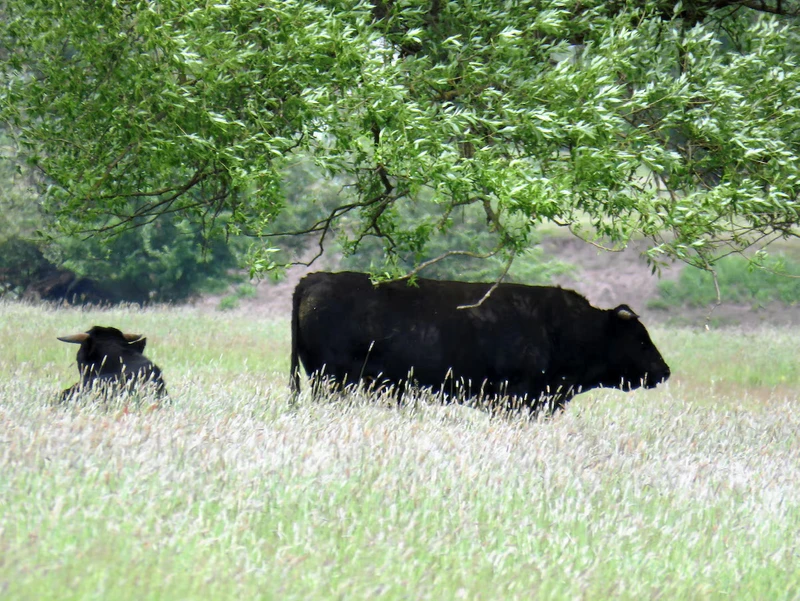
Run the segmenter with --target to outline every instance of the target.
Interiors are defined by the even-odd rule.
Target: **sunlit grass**
[[[78,372],[75,363],[76,346],[57,341],[57,336],[85,331],[94,325],[114,326],[126,332],[144,334],[147,338],[146,356],[158,364],[169,361],[166,377],[168,386],[171,378],[193,370],[200,364],[203,368],[196,376],[215,378],[237,377],[242,372],[260,373],[269,378],[285,377],[288,383],[290,337],[287,318],[254,318],[237,313],[204,313],[189,307],[142,309],[131,307],[87,310],[63,308],[45,310],[34,305],[0,303],[0,333],[6,341],[0,361],[13,369],[22,366],[25,372],[56,381],[63,389],[76,381]]]
[[[651,327],[653,339],[669,363],[675,376],[670,383],[675,386],[678,382],[699,391],[705,389],[725,391],[733,401],[748,396],[762,397],[777,390],[778,394],[796,395],[800,387],[800,337],[796,329],[783,327],[764,327],[750,330],[737,328],[711,330],[683,328],[660,329]]]
[[[795,599],[800,585],[800,452],[796,331],[714,332],[650,328],[674,375],[668,386],[628,394],[598,390],[576,398],[563,414],[549,420],[493,417],[470,408],[415,402],[399,408],[390,400],[354,395],[343,401],[312,401],[305,392],[294,405],[288,397],[289,322],[235,314],[205,314],[182,308],[88,312],[0,304],[0,333],[7,342],[0,356],[0,599],[349,599],[716,598]],[[51,396],[77,379],[73,346],[57,342],[55,336],[96,325],[112,325],[149,336],[148,355],[162,367],[174,404],[161,409],[117,403],[50,407]]]

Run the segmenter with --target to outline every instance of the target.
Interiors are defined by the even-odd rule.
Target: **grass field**
[[[464,407],[444,407],[422,401],[402,407],[356,395],[344,400],[317,403],[304,396],[292,407],[287,396],[289,353],[288,319],[254,317],[235,312],[210,314],[186,308],[83,310],[0,304],[0,599],[281,599],[800,599],[800,332],[783,329],[708,331],[651,327],[651,335],[674,372],[669,384],[647,392],[594,391],[577,397],[563,414],[550,420],[498,417]],[[48,405],[53,396],[76,380],[75,346],[58,342],[55,336],[83,331],[96,323],[148,335],[148,355],[162,367],[173,404],[168,407],[80,404],[61,409]]]

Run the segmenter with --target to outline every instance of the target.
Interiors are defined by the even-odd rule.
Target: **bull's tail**
[[[299,314],[301,295],[297,288],[293,295],[291,323],[291,354],[290,377],[290,389],[293,395],[299,394],[300,390],[300,380],[298,354],[299,322]]]

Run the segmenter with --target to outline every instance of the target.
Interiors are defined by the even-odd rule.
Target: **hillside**
[[[611,308],[623,303],[628,304],[648,322],[705,327],[735,326],[752,327],[761,324],[783,325],[800,323],[800,306],[789,307],[776,303],[760,308],[724,301],[718,308],[695,308],[653,309],[648,304],[659,297],[658,284],[661,279],[676,279],[684,265],[675,263],[663,269],[659,275],[653,275],[642,254],[646,247],[645,241],[632,242],[623,252],[611,252],[603,251],[574,237],[557,235],[544,238],[541,245],[549,257],[574,265],[574,270],[571,274],[557,277],[553,283],[580,292],[599,308]],[[266,315],[288,315],[291,311],[291,294],[298,281],[308,272],[339,269],[337,258],[325,257],[315,262],[311,268],[301,266],[290,269],[283,280],[277,283],[263,281],[256,284],[256,292],[253,297],[240,299],[236,311]],[[215,295],[202,298],[195,303],[208,310],[216,310],[223,296]]]

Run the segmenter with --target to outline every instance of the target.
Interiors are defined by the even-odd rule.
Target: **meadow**
[[[203,312],[189,307],[91,309],[53,308],[0,301],[0,599],[283,599],[800,599],[800,331],[784,328],[712,330],[649,326],[650,334],[672,369],[672,380],[656,389],[629,393],[605,390],[582,394],[553,419],[493,415],[464,406],[441,406],[422,396],[399,408],[389,400],[356,393],[345,398],[313,401],[305,392],[294,405],[288,397],[289,331],[287,316]],[[148,336],[147,355],[162,367],[173,404],[162,408],[119,401],[106,406],[89,402],[53,407],[53,396],[76,381],[75,348],[55,339],[98,324]]]

